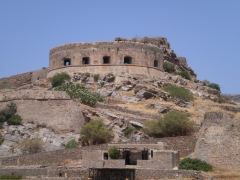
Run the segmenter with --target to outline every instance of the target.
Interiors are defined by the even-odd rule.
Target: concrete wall
[[[14,102],[17,106],[17,113],[21,116],[24,123],[31,122],[38,124],[43,124],[53,129],[57,132],[64,131],[72,131],[79,132],[81,128],[84,123],[84,117],[83,117],[79,102],[71,100],[69,96],[65,92],[53,91],[23,90],[21,91],[13,91],[6,93],[0,93],[0,109],[5,108],[10,102]]]
[[[210,112],[205,114],[205,117],[201,131],[201,136],[196,144],[195,157],[201,159],[209,163],[214,166],[221,168],[228,169],[240,170],[240,120],[225,120],[223,114],[220,112]]]
[[[52,77],[55,73],[64,72],[64,71],[72,75],[77,72],[86,72],[95,73],[112,72],[116,74],[124,72],[131,74],[144,74],[147,76],[163,77],[163,54],[160,48],[154,45],[141,43],[137,42],[118,42],[108,42],[86,43],[79,43],[67,44],[56,47],[50,50],[49,70],[48,77]],[[124,62],[124,57],[128,57],[127,56],[132,58],[132,63],[127,66]],[[110,57],[110,63],[104,65],[103,59],[104,55]],[[85,56],[89,58],[89,64],[83,64],[82,60]],[[67,66],[63,64],[65,59],[71,60],[71,64]],[[154,61],[158,62],[158,66],[154,66]]]

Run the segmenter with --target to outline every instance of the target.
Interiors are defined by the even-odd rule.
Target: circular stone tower
[[[59,46],[55,47],[50,50],[49,67],[48,77],[51,77],[57,73],[66,72],[72,76],[76,73],[81,73],[88,72],[92,74],[103,74],[112,72],[114,74],[118,74],[127,73],[133,75],[150,76],[162,78],[163,76],[163,54],[161,49],[154,45],[150,44],[146,44],[138,42],[119,41],[115,41],[111,42],[105,42],[83,43],[76,43],[66,44]]]

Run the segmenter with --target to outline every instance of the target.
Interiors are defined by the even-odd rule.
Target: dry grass
[[[239,119],[240,121],[240,112],[239,112],[235,114],[235,119]]]
[[[146,103],[130,103],[128,104],[118,104],[118,106],[123,107],[125,107],[131,110],[139,111],[144,113],[151,114],[158,114],[158,110],[154,109],[147,109],[146,107]]]

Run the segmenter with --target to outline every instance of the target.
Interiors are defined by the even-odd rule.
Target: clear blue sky
[[[202,80],[206,79],[212,82],[219,84],[223,93],[234,94],[240,94],[240,60],[237,53],[240,53],[240,0],[20,0],[0,0],[0,47],[1,51],[0,56],[1,61],[0,70],[0,78],[39,69],[43,67],[48,67],[49,55],[49,50],[55,46],[73,42],[82,42],[113,41],[115,37],[121,37],[132,38],[136,36],[142,37],[147,36],[163,36],[167,38],[177,55],[186,57],[188,62],[189,66],[193,68],[197,74],[198,79]]]

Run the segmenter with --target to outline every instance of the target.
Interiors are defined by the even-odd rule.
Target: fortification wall
[[[79,132],[79,131],[84,123],[84,119],[80,107],[79,108],[80,103],[72,100],[70,98],[66,93],[67,92],[52,91],[28,90],[23,90],[19,91],[12,91],[5,93],[0,93],[0,109],[5,108],[10,102],[14,102],[17,106],[17,112],[22,118],[24,123],[32,122],[38,124],[44,125],[53,129],[57,132],[60,131],[72,131]]]
[[[205,118],[203,124],[202,130],[201,131],[201,135],[196,145],[195,155],[196,157],[205,161],[211,164],[216,167],[228,169],[240,170],[240,120],[225,120],[223,114],[220,112],[210,112],[205,114]]]
[[[141,43],[137,42],[126,42],[122,41],[118,42],[116,41],[114,42],[108,42],[86,43],[75,43],[62,45],[51,49],[50,54],[49,67],[50,70],[48,76],[49,77],[58,72],[57,69],[65,67],[63,71],[72,67],[72,69],[67,71],[71,74],[75,72],[85,72],[96,73],[111,72],[118,73],[127,72],[131,74],[144,74],[157,77],[161,76],[163,69],[163,56],[162,52],[158,47],[154,45]],[[105,62],[103,57],[108,57],[109,59]],[[126,57],[131,58],[126,61]],[[154,67],[154,69],[149,69],[149,67]],[[84,58],[88,58],[87,62]]]

